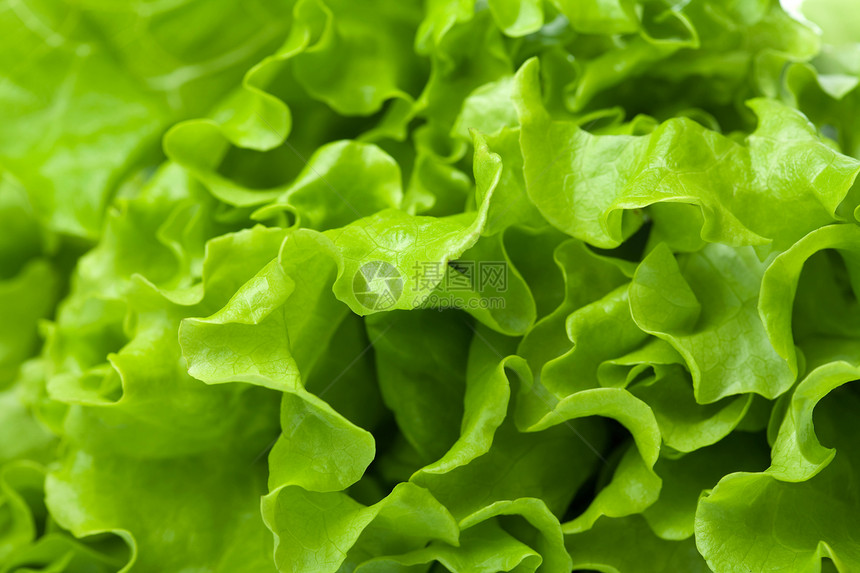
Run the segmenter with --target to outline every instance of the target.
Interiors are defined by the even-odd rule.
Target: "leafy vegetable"
[[[799,9],[771,0],[372,0],[108,2],[11,1],[0,9],[0,534],[0,573],[122,572],[315,573],[811,572],[860,570],[860,394],[860,120],[860,23],[846,0],[807,0]]]

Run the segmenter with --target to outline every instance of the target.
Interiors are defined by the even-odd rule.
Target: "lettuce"
[[[860,571],[860,393],[860,125],[858,118],[860,27],[847,0],[811,0],[791,11],[776,0],[485,0],[283,0],[106,3],[11,0],[0,12],[0,558],[0,573],[60,572],[365,573],[772,572]]]

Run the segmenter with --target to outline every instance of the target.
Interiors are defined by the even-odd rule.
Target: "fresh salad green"
[[[0,4],[0,573],[571,573],[803,573],[860,571],[860,385],[860,39],[860,14],[853,0],[808,0],[801,7],[762,0],[7,0]]]

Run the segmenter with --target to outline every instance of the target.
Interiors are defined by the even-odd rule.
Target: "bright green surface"
[[[809,0],[796,20],[775,0],[130,0],[9,0],[0,6],[0,573],[567,573],[581,570],[620,573],[803,573],[860,571],[860,185],[860,15],[851,0]]]

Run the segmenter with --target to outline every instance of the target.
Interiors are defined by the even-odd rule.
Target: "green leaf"
[[[569,240],[559,245],[554,251],[553,258],[555,263],[562,271],[564,278],[564,299],[561,304],[534,326],[523,339],[518,352],[528,360],[533,371],[539,372],[546,363],[570,350],[572,345],[566,331],[565,325],[571,313],[596,301],[628,280],[627,267],[617,260],[598,256],[579,241]]]
[[[772,400],[789,389],[795,378],[791,365],[773,348],[757,309],[764,267],[751,248],[734,248],[714,243],[698,252],[685,255],[679,262],[665,246],[654,249],[638,267],[630,289],[630,307],[633,318],[642,329],[669,342],[683,357],[692,375],[696,402],[708,404],[730,395],[754,392]]]
[[[527,0],[523,2],[517,2],[510,0],[489,0],[488,6],[499,26],[506,35],[516,37],[523,36],[537,31],[543,24],[544,18],[543,3],[538,0]]]
[[[458,519],[498,501],[525,498],[539,499],[556,515],[563,514],[577,490],[597,465],[600,451],[607,443],[605,432],[597,420],[574,420],[538,431],[524,431],[516,425],[513,413],[533,383],[531,373],[521,357],[503,354],[512,350],[513,340],[479,327],[472,339],[469,353],[463,414],[459,438],[444,456],[414,473],[409,480],[428,488]]]
[[[472,332],[468,318],[458,312],[420,311],[396,312],[373,315],[366,320],[368,336],[374,347],[379,388],[386,405],[393,412],[400,431],[426,462],[436,461],[455,442],[463,413],[467,351]]]
[[[777,0],[368,0],[197,2],[12,0],[0,9],[0,436],[0,573],[193,573],[197,572],[468,573],[847,571],[860,570],[857,393],[860,329],[858,45],[850,41],[859,21],[844,0],[820,0],[803,8],[820,29]]]
[[[810,230],[836,220],[836,209],[849,191],[860,169],[858,161],[841,155],[822,142],[808,121],[799,113],[772,100],[756,99],[748,103],[760,121],[756,130],[741,144],[685,118],[670,119],[645,136],[593,135],[581,129],[574,121],[553,120],[541,102],[537,61],[530,60],[516,73],[514,97],[521,124],[525,177],[529,196],[547,220],[564,232],[602,248],[617,247],[643,223],[638,209],[663,201],[699,205],[703,216],[702,238],[735,246],[765,244],[771,240],[777,248],[783,248]],[[805,163],[802,171],[786,167],[801,159]],[[772,209],[779,203],[778,213]]]
[[[526,428],[527,431],[539,431],[571,420],[588,416],[600,416],[614,419],[630,431],[635,446],[626,448],[610,483],[598,493],[585,512],[563,526],[565,533],[573,533],[589,529],[600,516],[619,517],[640,512],[657,500],[662,480],[652,471],[660,452],[660,434],[654,415],[648,406],[623,389],[598,388],[579,391],[559,401],[551,410],[535,423]]]
[[[458,543],[459,529],[451,514],[424,489],[409,483],[399,484],[385,499],[366,508],[343,493],[335,492],[323,493],[309,492],[297,486],[287,486],[276,490],[264,497],[262,504],[263,518],[275,536],[275,561],[280,571],[302,571],[310,567],[318,571],[335,573],[342,566],[351,569],[369,558],[404,552],[422,547],[429,541],[438,540],[454,545]]]
[[[158,159],[160,135],[172,122],[204,111],[226,93],[247,66],[273,45],[272,41],[284,30],[285,20],[262,16],[275,4],[255,0],[248,9],[225,3],[214,5],[170,5],[146,12],[133,3],[105,11],[98,3],[71,6],[47,3],[5,10],[0,18],[0,35],[10,40],[2,58],[2,139],[0,161],[26,188],[37,213],[52,229],[80,236],[97,237],[109,199],[127,174]]]
[[[440,310],[455,308],[464,310],[482,323],[499,332],[510,336],[521,335],[527,332],[534,323],[536,316],[535,303],[529,288],[507,254],[502,235],[483,237],[471,248],[465,251],[457,260],[448,263],[444,280],[422,304],[422,308],[436,308]]]
[[[728,475],[700,502],[696,517],[696,538],[699,549],[713,569],[739,572],[754,567],[765,570],[820,571],[822,557],[829,557],[840,570],[851,570],[860,564],[856,541],[850,532],[856,530],[858,501],[857,478],[860,465],[854,446],[858,435],[857,419],[850,414],[858,405],[858,398],[850,391],[837,391],[816,408],[816,432],[825,442],[833,445],[838,453],[823,470],[819,468],[823,457],[832,457],[812,439],[798,439],[808,458],[804,458],[788,435],[810,429],[811,423],[802,421],[809,415],[808,396],[811,391],[814,399],[824,395],[833,387],[857,377],[837,368],[829,371],[814,371],[798,388],[805,387],[783,424],[780,443],[774,454],[774,466],[766,473],[739,473]],[[806,479],[797,484],[780,480],[786,479]],[[788,464],[801,462],[800,469]]]
[[[702,492],[713,488],[722,477],[735,472],[761,470],[767,465],[768,457],[767,446],[761,436],[740,432],[735,432],[711,446],[694,451],[676,459],[661,458],[655,466],[655,471],[664,481],[658,500],[643,512],[643,516],[655,534],[666,540],[681,540],[690,538],[694,533],[696,511]]]
[[[8,280],[0,280],[0,311],[4,319],[0,323],[0,389],[16,377],[20,363],[33,354],[37,347],[38,340],[37,323],[40,319],[46,318],[53,309],[59,286],[56,272],[47,261],[36,259],[26,265],[18,275]]]
[[[795,298],[804,265],[818,252],[828,249],[837,250],[855,266],[857,257],[856,253],[860,245],[860,234],[854,225],[830,225],[813,231],[775,258],[763,276],[759,306],[759,312],[773,346],[782,357],[788,361],[794,371],[798,370],[793,331],[793,316],[795,305]],[[815,308],[803,318],[807,319],[805,327],[818,324],[831,316],[836,320],[833,328],[825,328],[822,334],[835,335],[851,325],[845,318],[856,311],[856,305],[845,305],[842,292],[833,292],[832,287],[838,279],[824,269],[819,269],[811,278],[815,283],[807,282],[807,290],[798,302],[798,306],[811,299],[815,301]],[[813,327],[813,332],[822,329]],[[847,322],[845,326],[838,325]]]
[[[571,313],[566,320],[566,332],[573,347],[562,355],[546,363],[541,371],[542,382],[548,390],[560,396],[566,396],[581,390],[595,388],[599,385],[598,374],[600,366],[603,362],[622,355],[639,346],[647,339],[647,334],[638,327],[631,316],[627,285],[617,288],[602,298]]]
[[[508,533],[494,520],[486,520],[461,531],[458,547],[436,542],[432,543],[427,547],[403,555],[379,557],[365,561],[356,568],[357,573],[372,573],[421,571],[425,569],[427,564],[436,561],[442,564],[447,570],[457,573],[470,571],[477,572],[495,573],[501,571],[514,571],[533,572],[542,564],[542,557],[530,547]]]
[[[68,453],[61,467],[49,473],[46,484],[46,503],[52,515],[63,526],[79,537],[109,532],[120,536],[131,549],[131,560],[121,571],[153,571],[163,567],[179,570],[188,567],[202,567],[214,571],[276,571],[271,555],[272,542],[259,514],[259,497],[264,491],[264,466],[253,463],[253,449],[246,453],[227,455],[218,453],[202,456],[159,461],[140,461],[129,458],[90,454],[82,449]],[[193,535],[194,545],[187,546],[188,535]]]
[[[753,398],[752,394],[724,399],[717,402],[702,405],[696,402],[692,383],[688,375],[678,367],[669,369],[665,374],[658,375],[653,382],[642,383],[631,389],[631,393],[647,404],[653,411],[666,446],[681,452],[689,452],[718,442],[738,426],[748,411]]]
[[[684,571],[692,573],[708,573],[710,569],[696,550],[695,544],[691,541],[673,541],[660,539],[651,532],[642,518],[637,516],[616,519],[602,518],[589,530],[566,537],[565,541],[573,560],[574,570],[590,569],[608,573],[621,573],[641,567],[643,562],[647,562],[649,569],[658,573],[668,573],[676,571]]]
[[[285,211],[297,214],[297,225],[320,230],[343,226],[357,219],[387,208],[399,208],[402,199],[401,176],[399,167],[395,160],[374,145],[349,141],[342,141],[323,146],[312,155],[299,175],[272,203],[258,209],[251,216],[262,221]]]

